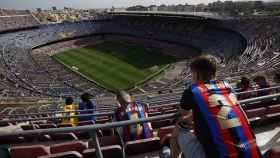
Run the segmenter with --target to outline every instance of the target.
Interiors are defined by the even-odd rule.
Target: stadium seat
[[[39,158],[83,158],[83,157],[79,152],[73,151],[67,151],[69,152],[65,152],[53,154],[41,156],[37,157]]]
[[[92,125],[96,124],[93,122],[95,121],[89,120],[91,121],[79,121],[77,125],[78,126]]]
[[[268,120],[278,118],[280,117],[280,105],[279,104],[277,105],[268,106],[267,111],[267,116],[266,114],[267,119],[270,119]]]
[[[150,112],[148,113],[148,117],[151,117],[161,115],[162,113],[158,111],[153,111],[155,112]]]
[[[74,132],[75,135],[80,139],[89,139],[90,137],[90,136],[89,132]],[[95,124],[94,121],[90,120],[91,121],[82,121],[78,122],[77,126],[81,126],[94,125]]]
[[[34,145],[32,146],[17,146],[11,147],[10,151],[11,157],[12,158],[36,158],[40,156],[47,155],[51,154],[50,153],[50,148],[42,145]]]
[[[61,123],[63,124],[58,124],[57,127],[60,128],[66,127],[70,127],[74,126],[70,123]]]
[[[49,134],[49,135],[51,138],[51,139],[55,141],[60,140],[78,140],[78,137],[73,133],[57,133],[53,134]]]
[[[129,156],[130,155],[135,155],[150,152],[155,151],[160,149],[160,138],[156,137],[152,138],[144,139],[133,141],[129,141],[125,143],[125,154]]]
[[[248,110],[245,111],[248,118],[251,123],[257,123],[255,122],[259,121],[265,117],[266,112],[266,108],[262,107],[261,108],[257,108]]]
[[[175,126],[165,126],[167,127],[163,127],[159,128],[158,133],[159,134],[157,134],[160,139],[160,142],[161,146],[169,146],[169,141],[172,133],[175,128]]]
[[[107,146],[101,147],[101,150],[104,158],[124,158],[123,150],[122,150],[121,146],[117,145],[110,145],[112,146]],[[95,158],[96,156],[96,151],[93,147],[92,149],[87,149],[83,151],[83,157],[86,158]]]
[[[46,123],[48,124],[39,124],[39,128],[42,129],[56,128],[57,126],[55,124],[51,123]]]
[[[277,147],[274,147],[266,152],[264,155],[265,158],[279,158],[280,154],[280,146],[275,146]]]
[[[163,120],[151,122],[152,127],[156,129],[158,129],[158,128],[172,125],[172,120],[168,119],[167,120]]]
[[[100,146],[104,146],[117,145],[123,146],[122,142],[121,141],[120,137],[116,136],[104,136],[102,137],[98,137],[99,142]],[[93,140],[89,141],[89,148],[95,148],[95,146]]]
[[[165,114],[169,114],[178,112],[178,109],[167,109],[169,110],[165,110],[164,113]]]
[[[82,153],[82,151],[88,148],[88,144],[87,142],[79,141],[70,141],[72,142],[67,142],[59,144],[55,144],[50,146],[50,150],[52,154],[60,153],[64,152],[73,151],[78,151],[76,152]]]

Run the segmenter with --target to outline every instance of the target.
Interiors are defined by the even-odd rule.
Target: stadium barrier
[[[253,90],[241,92],[237,92],[235,93],[238,97],[238,95],[242,95],[247,94],[260,92],[264,91],[268,91],[280,89],[280,86],[274,86],[276,87],[272,87],[260,89]],[[154,101],[147,102],[145,103],[152,104],[159,104],[164,103],[168,101],[170,102],[179,104],[179,102],[181,98],[171,98],[173,99],[168,99],[164,100]],[[154,107],[158,107],[156,106],[151,106]]]
[[[20,137],[44,134],[64,133],[73,132],[90,132],[91,137],[94,142],[96,149],[96,154],[97,158],[103,158],[103,156],[97,135],[97,130],[104,129],[110,129],[118,127],[121,127],[129,125],[142,123],[158,121],[159,120],[170,119],[174,119],[179,117],[181,113],[175,113],[171,114],[167,114],[151,117],[141,119],[122,121],[103,124],[97,124],[90,126],[70,127],[61,128],[45,129],[39,129],[27,131],[19,131],[10,133],[0,134],[0,138],[7,137]],[[240,104],[244,104],[252,102],[260,101],[264,101],[266,100],[275,98],[280,97],[280,93],[276,93],[278,94],[274,94],[260,97],[247,99],[239,101]]]
[[[10,119],[0,120],[0,125],[1,123],[16,122],[22,122],[31,121],[48,120],[56,120],[68,118],[79,118],[83,117],[98,116],[111,116],[111,119],[114,114],[114,112],[105,112],[107,113],[102,113],[88,114],[74,115],[66,116],[62,116],[46,117],[30,118],[13,119]]]
[[[4,115],[10,118],[16,118],[22,116],[29,116],[46,115],[52,115],[69,113],[76,112],[76,113],[83,112],[94,112],[94,110],[73,110],[69,111],[49,111],[34,113],[15,114],[10,114]],[[151,106],[148,108],[159,108],[172,105],[173,106],[175,106],[179,104],[179,98],[171,98],[173,99],[169,99],[152,102],[144,102],[148,104],[146,105],[153,104],[162,104],[160,105]],[[238,95],[246,94],[255,93],[263,91],[270,91],[280,89],[280,86],[276,86],[267,88],[260,89],[247,91],[235,93]],[[105,108],[101,110],[103,110],[109,113],[108,114],[112,113],[115,110],[111,108],[109,108],[111,109]],[[97,113],[98,115],[95,116],[103,116],[105,115],[105,112],[104,112],[100,115]],[[170,103],[165,103],[167,102],[172,102]],[[241,106],[243,105],[245,104],[241,104]],[[77,117],[79,116],[75,116],[73,117]],[[94,115],[95,114],[91,115],[94,116]],[[107,110],[109,111],[106,111]]]

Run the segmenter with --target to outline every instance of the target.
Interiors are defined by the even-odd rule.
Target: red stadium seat
[[[52,138],[51,139],[55,141],[60,140],[78,140],[77,136],[73,133],[54,133],[56,134],[52,134],[48,135]]]
[[[172,125],[172,120],[168,119],[167,120],[163,120],[151,122],[152,127],[158,129],[158,128]]]
[[[72,151],[76,151],[80,153],[82,153],[82,151],[88,148],[88,144],[84,142],[80,141],[70,141],[72,142],[68,142],[59,144],[51,145],[50,148],[51,153],[54,154],[64,152]]]
[[[261,108],[257,108],[248,110],[245,111],[248,118],[251,123],[259,121],[265,117],[266,112],[266,108],[262,107]]]
[[[101,150],[104,158],[124,158],[123,150],[122,150],[121,146],[117,145],[110,145],[112,146],[107,146],[101,147]],[[95,158],[96,156],[96,150],[92,148],[93,149],[88,149],[83,151],[83,157],[86,158]]]
[[[66,127],[70,127],[74,126],[70,123],[61,123],[63,124],[58,124],[57,127],[60,128]]]
[[[98,137],[99,142],[100,146],[104,146],[117,145],[123,146],[123,145],[120,138],[117,136],[105,136],[101,137]],[[89,148],[95,148],[95,146],[92,140],[91,142],[90,140],[89,144]]]
[[[164,111],[164,114],[169,114],[178,112],[178,109],[176,109],[172,108],[174,109],[169,109]]]
[[[156,137],[152,138],[144,139],[134,141],[130,141],[126,142],[125,147],[125,151],[126,155],[135,155],[150,152],[158,150],[160,150],[160,138]]]
[[[160,142],[161,146],[169,146],[169,141],[171,137],[171,135],[173,131],[175,128],[175,126],[166,126],[168,127],[163,127],[159,128],[158,133],[158,137],[160,138]]]
[[[67,151],[69,152],[64,152],[60,153],[47,155],[38,157],[39,158],[83,158],[83,157],[79,152],[73,151]]]
[[[268,107],[267,113],[266,117],[269,119],[275,118],[279,118],[280,116],[280,105],[279,104],[277,105],[273,105]]]
[[[95,124],[94,121],[90,120],[92,121],[82,121],[78,122],[77,126],[81,126],[90,125],[94,125]]]
[[[161,115],[162,113],[158,111],[154,111],[156,112],[150,112],[148,113],[148,117],[151,117]]]
[[[35,145],[31,146],[17,146],[11,147],[10,151],[11,157],[12,158],[36,158],[43,155],[48,155],[50,154],[50,150],[49,147],[46,147],[42,145]]]
[[[90,136],[89,132],[74,132],[76,136],[80,139],[89,139],[90,137]],[[95,124],[94,121],[90,120],[91,121],[82,121],[78,122],[77,126],[81,126],[94,125]]]
[[[56,125],[51,123],[46,123],[48,124],[39,124],[39,128],[42,129],[56,128],[57,126]]]

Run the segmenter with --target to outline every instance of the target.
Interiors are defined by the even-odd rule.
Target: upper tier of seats
[[[39,26],[40,24],[33,16],[29,14],[30,15],[12,15],[0,16],[0,32],[5,31],[20,29],[32,27]]]

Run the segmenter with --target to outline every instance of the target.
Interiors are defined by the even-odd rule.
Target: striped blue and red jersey
[[[246,117],[239,105],[233,89],[227,82],[220,80],[212,80],[203,82],[191,85],[183,94],[181,101],[181,108],[193,111],[194,128],[196,136],[203,146],[207,157],[212,158],[262,158],[261,154],[256,144],[255,137],[250,128]]]

